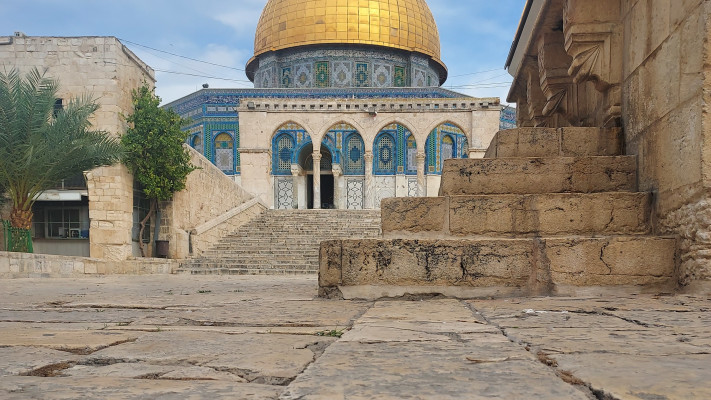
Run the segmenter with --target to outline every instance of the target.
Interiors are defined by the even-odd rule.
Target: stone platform
[[[580,400],[603,399],[638,400],[658,399],[679,400],[711,398],[711,313],[711,297],[655,294],[628,296],[549,297],[465,300],[414,297],[377,301],[324,300],[317,297],[316,277],[162,275],[158,276],[118,276],[89,278],[0,280],[0,398],[11,400],[38,399],[282,399],[503,399]]]
[[[574,295],[591,290],[636,293],[661,290],[675,291],[679,282],[676,273],[679,262],[676,237],[656,235],[652,212],[654,197],[652,193],[638,191],[637,157],[624,155],[620,130],[593,128],[522,128],[497,132],[484,159],[451,159],[445,161],[438,198],[391,198],[382,201],[382,240],[330,240],[322,243],[319,282],[321,296],[351,298],[358,297],[374,299],[405,294],[441,294],[460,297],[523,295]]]

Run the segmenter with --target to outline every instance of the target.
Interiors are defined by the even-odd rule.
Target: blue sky
[[[157,70],[157,93],[166,103],[196,91],[204,83],[209,83],[211,88],[253,87],[242,70],[253,53],[254,32],[262,9],[267,0],[205,0],[199,1],[167,0],[0,0],[0,35],[11,35],[16,31],[21,31],[30,36],[117,36],[141,58]],[[427,0],[437,22],[441,38],[442,58],[449,70],[449,78],[443,87],[478,97],[500,96],[504,103],[511,79],[504,69],[504,64],[526,0]],[[197,62],[167,54],[157,50],[221,65],[219,66]]]

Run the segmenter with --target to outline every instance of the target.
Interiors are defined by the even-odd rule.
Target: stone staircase
[[[380,210],[268,210],[233,234],[225,237],[200,256],[183,262],[177,272],[187,274],[291,274],[314,273],[318,270],[319,245],[321,241],[336,238],[380,238]]]
[[[389,293],[453,293],[442,288],[473,288],[475,293],[490,295],[542,295],[574,293],[585,287],[666,288],[674,284],[676,242],[674,238],[651,236],[652,194],[638,191],[636,157],[623,155],[623,139],[619,129],[577,128],[523,128],[498,132],[483,159],[447,160],[444,167],[439,198],[387,199],[381,203],[383,240],[339,240],[322,243],[320,273],[320,295],[341,295],[344,290],[375,285],[377,293],[387,293],[386,286],[393,288]]]

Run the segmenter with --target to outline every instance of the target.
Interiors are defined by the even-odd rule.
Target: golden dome
[[[306,45],[321,44],[357,44],[381,46],[422,53],[429,56],[446,69],[440,58],[440,43],[438,31],[432,14],[424,0],[269,0],[264,9],[257,27],[255,39],[255,57],[266,52]]]

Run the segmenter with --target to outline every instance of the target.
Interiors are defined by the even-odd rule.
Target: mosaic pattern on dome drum
[[[424,0],[373,0],[369,1],[355,0],[270,0],[265,6],[257,26],[255,38],[255,56],[270,51],[315,44],[344,43],[374,45],[419,52],[432,57],[440,63],[440,44],[438,31],[433,16]]]
[[[259,66],[254,74],[255,86],[259,88],[280,87],[286,88],[369,87],[417,87],[436,86],[439,82],[439,73],[420,57],[394,54],[393,50],[371,49],[347,50],[341,49],[311,49],[292,52],[286,57],[278,54],[259,61]],[[274,76],[276,70],[278,75]]]

